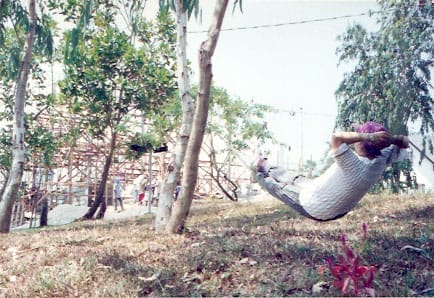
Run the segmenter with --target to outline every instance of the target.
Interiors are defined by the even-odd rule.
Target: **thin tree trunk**
[[[183,0],[175,0],[175,4],[177,25],[177,53],[178,85],[179,94],[181,99],[181,103],[183,116],[182,121],[170,167],[166,177],[162,185],[155,222],[155,227],[158,232],[164,230],[170,218],[173,201],[173,196],[175,188],[180,176],[181,169],[185,156],[187,146],[190,136],[194,112],[194,104],[190,92],[190,87],[189,70],[187,62],[186,42],[187,34],[187,19],[186,10],[183,6]]]
[[[44,190],[44,194],[43,194],[40,202],[41,206],[40,223],[40,227],[43,227],[48,225],[48,198],[50,190],[48,186],[49,186],[49,181],[48,176],[49,170],[48,168],[44,168],[44,184],[43,188]]]
[[[111,164],[116,146],[116,142],[117,134],[118,133],[114,132],[110,143],[110,150],[105,162],[100,184],[99,184],[95,200],[92,205],[87,212],[82,218],[84,220],[88,219],[92,219],[99,207],[100,208],[96,218],[101,220],[104,216],[106,209],[106,203],[105,190]]]
[[[16,200],[22,179],[25,159],[25,150],[24,137],[25,133],[24,120],[24,113],[26,90],[32,56],[33,46],[35,38],[36,20],[35,0],[29,0],[29,8],[30,26],[29,31],[27,34],[24,55],[16,83],[15,105],[12,141],[12,162],[10,175],[1,200],[0,203],[0,233],[9,233],[13,205]]]
[[[217,43],[228,2],[228,0],[218,0],[214,11],[212,23],[210,27],[207,40],[202,43],[199,54],[199,63],[200,73],[199,90],[194,117],[191,135],[187,147],[186,156],[184,162],[183,173],[180,197],[173,206],[172,215],[166,227],[166,231],[170,233],[178,233],[182,231],[190,209],[197,180],[199,155],[205,131],[208,116],[210,91],[211,87],[212,73],[212,59]]]
[[[1,198],[3,197],[3,194],[5,190],[7,185],[7,180],[8,182],[10,174],[9,172],[5,174],[4,177],[4,181],[1,187],[0,192],[0,200],[1,202]]]

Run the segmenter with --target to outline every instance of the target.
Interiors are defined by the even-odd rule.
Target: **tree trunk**
[[[218,0],[213,15],[213,20],[208,35],[208,39],[202,43],[199,54],[199,65],[200,71],[199,90],[194,117],[191,135],[187,147],[186,155],[184,163],[181,190],[180,196],[173,206],[172,214],[166,227],[166,231],[170,233],[177,233],[182,232],[187,217],[190,209],[197,180],[199,155],[205,131],[208,116],[210,91],[211,87],[212,73],[212,65],[211,61],[215,50],[228,2],[228,0]]]
[[[0,202],[2,198],[7,185],[7,181],[9,180],[10,173],[8,172],[9,173],[5,174],[3,178],[4,178],[3,183],[0,190]]]
[[[48,199],[50,190],[51,190],[49,186],[49,174],[48,176],[49,170],[50,169],[46,168],[44,170],[44,194],[42,195],[42,199],[40,203],[41,205],[40,223],[40,227],[43,227],[48,225],[48,210],[49,212]]]
[[[163,182],[160,194],[155,222],[155,227],[158,232],[164,230],[170,218],[173,201],[173,196],[177,181],[179,180],[181,169],[185,156],[186,150],[190,135],[194,112],[194,104],[190,92],[189,68],[187,62],[186,42],[187,32],[187,16],[182,0],[175,0],[175,4],[177,25],[177,50],[178,88],[180,97],[183,115],[182,121],[170,167],[166,177]]]
[[[46,193],[44,194],[43,194],[40,202],[41,206],[40,221],[39,226],[42,227],[47,226],[48,224],[48,202],[47,193]]]
[[[98,208],[100,208],[96,218],[101,220],[104,216],[106,209],[106,204],[105,189],[114,152],[116,147],[116,143],[117,133],[113,132],[110,144],[110,150],[105,162],[100,184],[99,184],[95,200],[92,205],[87,212],[81,219],[87,220],[88,219],[92,219],[96,212]]]
[[[25,150],[24,137],[25,133],[24,120],[24,113],[26,90],[32,56],[33,46],[35,38],[36,21],[35,0],[29,0],[29,7],[30,27],[26,37],[26,41],[23,60],[22,61],[16,83],[15,106],[13,128],[12,143],[12,162],[10,174],[0,204],[0,233],[8,233],[10,230],[10,224],[13,205],[17,198],[17,194],[19,190],[22,179],[25,159]]]

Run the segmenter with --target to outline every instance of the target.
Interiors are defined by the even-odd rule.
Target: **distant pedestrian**
[[[122,195],[122,189],[119,177],[115,177],[114,182],[114,186],[113,191],[115,200],[115,204],[114,208],[116,212],[118,203],[118,201],[122,211],[124,211]]]
[[[134,185],[134,200],[140,204],[142,204],[145,195],[144,192],[144,186],[146,179],[145,175],[141,174],[135,179],[133,183]]]
[[[177,182],[177,184],[175,188],[174,198],[175,202],[177,200],[179,195],[181,191],[181,186],[179,182]]]

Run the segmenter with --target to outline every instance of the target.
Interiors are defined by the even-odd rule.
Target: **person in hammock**
[[[315,220],[322,221],[334,220],[344,216],[355,207],[360,200],[379,179],[387,166],[394,162],[410,158],[407,150],[409,141],[407,136],[399,135],[391,135],[385,127],[375,122],[368,122],[357,127],[355,132],[337,132],[332,135],[331,146],[331,154],[336,162],[320,176],[310,180],[300,175],[296,175],[280,167],[275,167],[268,165],[266,157],[260,156],[254,165],[256,180],[263,188],[275,197],[293,208],[302,215]],[[354,143],[354,151],[348,146]]]

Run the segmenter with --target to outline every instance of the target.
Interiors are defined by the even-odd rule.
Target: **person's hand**
[[[370,140],[370,141],[376,148],[381,150],[382,149],[387,147],[390,146],[392,140],[391,137],[390,133],[389,133],[385,131],[378,131],[380,132],[371,133]]]
[[[392,135],[391,138],[391,143],[394,144],[400,148],[408,148],[409,146],[409,140],[407,136],[401,135]]]

